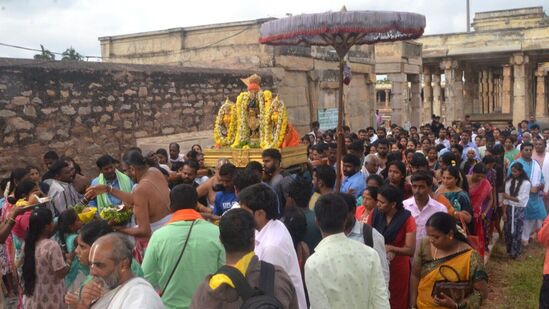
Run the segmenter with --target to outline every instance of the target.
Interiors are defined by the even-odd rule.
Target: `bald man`
[[[90,274],[95,278],[83,287],[81,298],[81,308],[90,308],[95,309],[99,308],[114,309],[132,308],[133,309],[162,309],[164,306],[160,298],[152,286],[145,279],[134,276],[131,270],[132,252],[132,245],[128,238],[122,234],[116,233],[112,233],[101,237],[95,241],[90,250],[89,260],[90,262]]]

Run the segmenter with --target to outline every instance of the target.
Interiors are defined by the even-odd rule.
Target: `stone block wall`
[[[107,153],[119,158],[125,149],[135,145],[138,138],[212,130],[217,110],[228,96],[233,100],[245,87],[239,79],[252,73],[241,71],[198,69],[152,65],[128,65],[124,64],[25,60],[0,58],[0,175],[6,176],[12,168],[33,164],[43,169],[41,157],[47,150],[54,150],[60,154],[74,157],[86,174],[92,176],[96,174],[95,160],[101,155]],[[271,90],[273,81],[271,76],[262,73],[264,87]]]

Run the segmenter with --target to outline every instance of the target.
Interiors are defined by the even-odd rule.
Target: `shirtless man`
[[[137,185],[132,193],[127,193],[106,185],[99,185],[88,188],[86,192],[86,198],[91,199],[100,194],[107,193],[120,199],[124,204],[133,208],[136,223],[136,227],[113,227],[116,231],[136,237],[148,239],[152,234],[156,230],[165,224],[170,218],[171,214],[169,208],[170,204],[168,183],[162,173],[156,168],[152,167],[148,167],[146,160],[138,150],[131,150],[123,156],[123,161],[126,166],[125,170],[128,175]]]
[[[204,197],[202,196],[207,196],[208,204],[210,205],[203,205],[204,209],[201,204],[199,206],[201,214],[208,213],[212,212],[215,200],[216,191],[214,191],[214,187],[219,183],[219,175],[218,177],[220,167],[224,164],[229,162],[224,158],[219,158],[216,164],[214,176],[209,179],[197,187],[197,193],[199,198]]]

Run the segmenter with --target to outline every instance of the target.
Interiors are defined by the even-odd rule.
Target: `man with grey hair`
[[[517,144],[516,149],[520,150],[523,143],[532,143],[532,134],[529,132],[523,132],[522,134],[522,138],[521,143]]]
[[[364,175],[366,180],[370,175],[376,174],[380,174],[379,173],[382,169],[380,168],[378,156],[374,154],[368,154],[364,159],[364,164],[362,168],[362,172]]]
[[[122,234],[116,233],[111,233],[97,239],[91,247],[89,256],[90,266],[90,274],[95,278],[84,286],[81,295],[80,308],[93,308],[119,309],[128,308],[159,309],[164,308],[162,301],[152,286],[145,279],[134,276],[131,270],[132,252],[132,245],[128,238]]]

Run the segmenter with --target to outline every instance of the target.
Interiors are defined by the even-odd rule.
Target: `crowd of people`
[[[271,308],[479,308],[488,295],[488,278],[485,268],[496,235],[505,242],[508,257],[520,263],[525,249],[536,239],[549,248],[549,221],[545,221],[549,204],[549,153],[549,128],[541,130],[534,118],[520,122],[517,127],[497,128],[487,123],[472,123],[467,116],[459,125],[446,127],[434,115],[432,122],[423,126],[402,128],[397,125],[371,127],[353,132],[347,127],[336,134],[335,130],[320,131],[318,122],[312,122],[312,131],[301,138],[308,147],[308,163],[281,169],[282,156],[278,149],[263,149],[262,162],[250,161],[245,168],[238,168],[226,159],[219,159],[215,168],[205,168],[202,147],[196,144],[185,154],[175,142],[154,152],[144,153],[138,148],[129,148],[120,160],[106,154],[97,159],[97,175],[85,175],[74,159],[49,151],[43,155],[44,169],[33,166],[16,169],[1,183],[3,194],[0,230],[0,268],[6,297],[18,297],[18,308],[234,308],[267,306]],[[76,204],[101,209],[114,206],[134,211],[132,221],[122,225],[97,218],[86,218],[74,208]],[[549,260],[547,256],[540,299],[540,308],[549,308]],[[344,178],[336,180],[337,134],[344,135],[345,146],[341,169]]]

